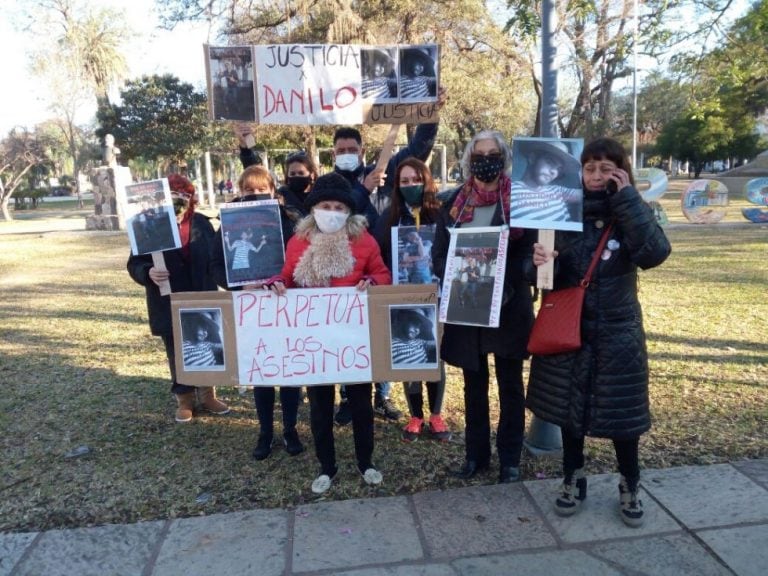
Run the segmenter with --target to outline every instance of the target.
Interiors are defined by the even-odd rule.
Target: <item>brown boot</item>
[[[177,409],[175,415],[175,421],[181,423],[188,422],[192,420],[195,403],[195,392],[194,391],[182,394],[174,394],[177,402]]]
[[[199,387],[197,390],[197,397],[203,409],[214,414],[219,415],[227,414],[230,411],[228,406],[223,402],[217,399],[215,393],[215,387]]]

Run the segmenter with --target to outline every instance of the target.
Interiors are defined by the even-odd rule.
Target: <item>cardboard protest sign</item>
[[[223,204],[220,211],[222,238],[222,245],[226,267],[226,275],[228,287],[258,284],[280,272],[284,264],[284,246],[279,205],[277,200],[258,201]]]
[[[583,218],[582,213],[583,196],[581,180],[581,164],[579,159],[583,145],[582,139],[515,138],[512,145],[513,163],[510,204],[510,226],[539,229],[581,231]]]
[[[251,46],[211,47],[205,45],[205,52],[206,73],[208,82],[209,108],[209,114],[212,119],[224,119],[242,121],[256,121],[253,64],[253,52]]]
[[[432,320],[432,328],[419,329],[420,347],[426,352],[415,362],[393,352],[394,339],[403,340],[412,314],[434,319],[437,303],[436,285],[418,286],[376,286],[362,292],[352,288],[291,289],[282,297],[265,290],[180,293],[171,296],[175,343],[185,343],[188,354],[184,357],[185,345],[176,345],[177,380],[181,383],[198,386],[231,385],[258,386],[295,386],[379,381],[390,379],[421,380],[438,380],[440,376],[439,362],[435,353],[439,339],[436,323]]]
[[[497,227],[455,228],[450,230],[450,240],[440,310],[440,321],[448,323],[495,327],[499,326],[500,313],[505,272],[507,244],[509,231],[506,226],[501,229]]]
[[[169,250],[182,247],[167,179],[160,179],[134,184],[129,184],[117,189],[117,200],[124,215],[132,253],[136,255]]]
[[[235,343],[234,318],[231,293],[220,291],[173,293],[171,297],[173,336],[175,344],[175,361],[177,381],[188,385],[201,386],[237,385],[237,349]]]
[[[210,97],[209,110],[212,119],[250,120],[263,124],[303,125],[311,124],[410,123],[436,122],[439,79],[439,47],[435,45],[395,46],[368,46],[337,44],[270,44],[247,47],[206,48],[207,79]],[[256,102],[253,117],[245,117],[251,110],[245,105],[250,98]],[[236,79],[238,87],[228,85]]]
[[[433,284],[400,286],[379,286],[370,288],[369,306],[371,318],[371,338],[373,343],[372,356],[375,381],[393,380],[398,381],[437,381],[442,377],[438,352],[440,339],[442,335],[441,326],[437,321],[438,305],[437,285]]]

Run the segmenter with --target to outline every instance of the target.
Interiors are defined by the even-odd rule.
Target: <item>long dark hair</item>
[[[390,218],[388,223],[389,227],[398,225],[401,215],[404,211],[405,201],[400,190],[399,178],[404,167],[410,167],[416,171],[420,176],[424,186],[421,216],[422,220],[426,223],[436,223],[437,215],[441,203],[437,200],[437,187],[431,174],[430,168],[423,162],[413,157],[404,160],[398,165],[395,173],[390,210]]]
[[[614,162],[618,168],[622,169],[628,173],[630,182],[635,187],[635,183],[631,163],[628,155],[622,144],[612,138],[604,137],[600,137],[588,143],[584,148],[581,155],[581,166],[590,161],[608,160]]]

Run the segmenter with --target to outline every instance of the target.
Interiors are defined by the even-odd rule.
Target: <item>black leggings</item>
[[[262,387],[256,386],[253,391],[256,410],[260,427],[260,434],[269,438],[273,438],[274,419],[275,387]],[[301,387],[279,387],[279,393],[282,411],[283,433],[293,430],[296,426],[301,393]]]
[[[627,439],[612,439],[620,474],[631,482],[638,480],[640,475],[639,466],[639,437]],[[584,451],[585,437],[572,436],[562,428],[563,456],[563,468],[565,476],[584,466]]]
[[[424,419],[423,404],[423,393],[421,380],[412,382],[404,382],[405,395],[409,410],[410,416]],[[440,414],[442,410],[442,406],[446,382],[442,381],[426,382],[428,401],[430,414]]]
[[[321,466],[322,473],[333,477],[337,470],[335,446],[333,430],[334,414],[335,386],[331,385],[307,386],[307,393],[310,405],[310,421],[316,454]],[[346,392],[352,416],[353,439],[358,469],[362,472],[373,466],[372,457],[374,446],[374,435],[372,393],[372,383],[346,385]]]

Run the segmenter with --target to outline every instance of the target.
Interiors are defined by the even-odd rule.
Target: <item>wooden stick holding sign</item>
[[[374,169],[371,174],[380,175],[384,174],[386,170],[393,153],[395,143],[401,124],[392,124],[388,134],[385,139]]]
[[[157,251],[155,252],[151,252],[154,267],[159,271],[168,272],[165,264],[164,255],[162,251]],[[171,294],[172,292],[169,280],[166,279],[158,284],[159,289],[161,295],[165,296]]]
[[[537,288],[550,290],[553,288],[554,266],[554,259],[550,258],[547,262],[537,267]],[[538,243],[542,245],[547,253],[551,253],[554,249],[555,239],[555,230],[547,229],[538,231]]]

